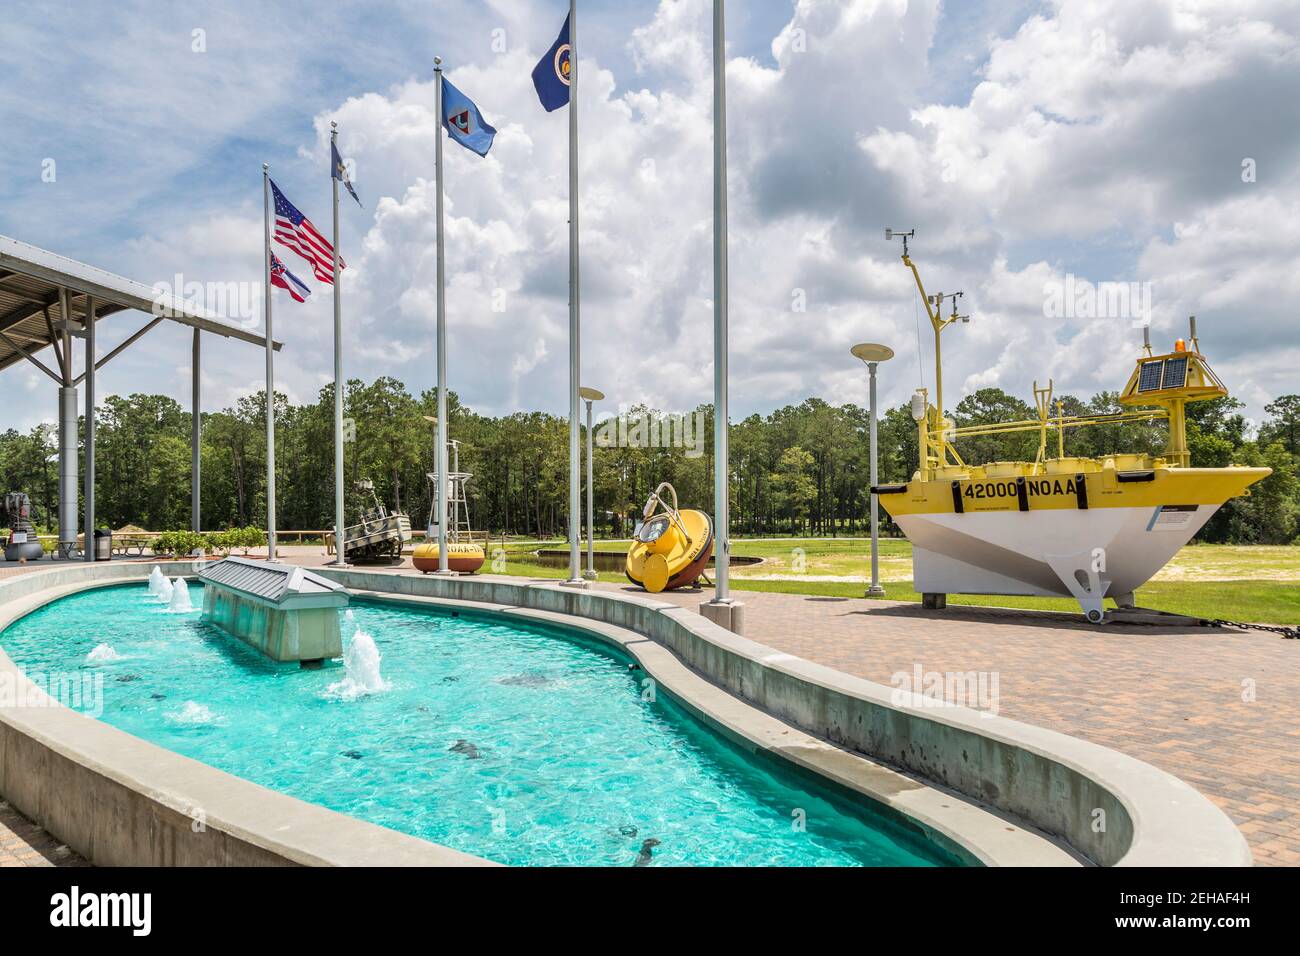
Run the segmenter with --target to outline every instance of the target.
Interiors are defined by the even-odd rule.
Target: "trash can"
[[[106,561],[111,560],[112,550],[112,533],[110,529],[104,528],[94,530],[94,561]]]

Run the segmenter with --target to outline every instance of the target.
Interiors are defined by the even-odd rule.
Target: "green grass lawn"
[[[1300,623],[1300,547],[1252,547],[1191,544],[1182,550],[1164,571],[1136,593],[1140,606],[1204,618],[1291,625]],[[732,569],[731,586],[735,591],[764,591],[862,599],[870,572],[868,540],[824,539],[733,539],[734,554],[764,558],[763,565]],[[911,547],[905,540],[888,539],[880,542],[882,578],[888,600],[921,601],[911,584]],[[505,546],[505,567],[499,573],[550,579],[567,577],[567,570],[537,563],[531,553],[541,548],[564,549],[564,542],[514,541]],[[972,595],[949,595],[949,604],[1055,610],[1078,613],[1078,605],[1070,599]],[[596,541],[597,551],[626,553],[628,541]],[[600,572],[598,580],[615,583],[627,582],[620,572]]]

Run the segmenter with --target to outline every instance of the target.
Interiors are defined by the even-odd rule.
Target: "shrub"
[[[184,554],[189,554],[196,552],[206,553],[211,549],[211,545],[206,534],[190,531],[180,533],[183,537]]]
[[[208,551],[212,547],[207,535],[186,530],[161,532],[154,539],[152,547],[154,555],[173,554],[179,557],[187,556],[196,551]]]
[[[246,555],[253,549],[266,546],[266,535],[263,530],[253,527],[247,527],[200,533],[184,530],[162,532],[153,539],[152,550],[155,555],[174,554],[179,557],[189,555],[196,551],[226,556],[238,547]]]
[[[227,556],[238,543],[238,535],[234,529],[204,533],[204,537],[207,551]]]
[[[235,537],[234,545],[242,548],[246,556],[252,549],[265,547],[267,539],[265,532],[259,528],[253,527],[245,527],[231,532]]]

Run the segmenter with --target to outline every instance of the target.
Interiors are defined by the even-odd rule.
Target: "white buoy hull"
[[[1134,591],[1152,578],[1211,518],[1220,505],[1193,505],[1094,509],[900,515],[895,519],[913,545],[914,587],[919,593],[960,593],[1074,597],[1085,610],[1099,609],[1105,596],[1128,602]]]

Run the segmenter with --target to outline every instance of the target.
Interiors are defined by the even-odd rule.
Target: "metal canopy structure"
[[[151,314],[157,320],[169,319],[202,331],[263,346],[266,338],[198,305],[155,292],[151,287],[0,234],[0,371],[47,347],[60,344],[65,330],[77,337],[83,336],[87,301],[93,299],[96,320],[128,309]],[[143,330],[98,362],[99,368],[142,334]]]
[[[171,321],[193,328],[192,365],[192,528],[200,531],[200,335],[204,332],[266,348],[268,339],[202,306],[151,287],[0,234],[0,372],[26,360],[59,385],[59,555],[69,558],[77,547],[78,414],[77,388],[85,383],[85,559],[93,560],[94,488],[95,373],[163,321]],[[146,313],[147,321],[96,360],[96,328],[103,318],[129,309]],[[73,339],[83,339],[85,360],[80,375],[75,371]],[[47,348],[52,350],[46,362],[36,356]],[[277,351],[282,343],[269,343]]]

